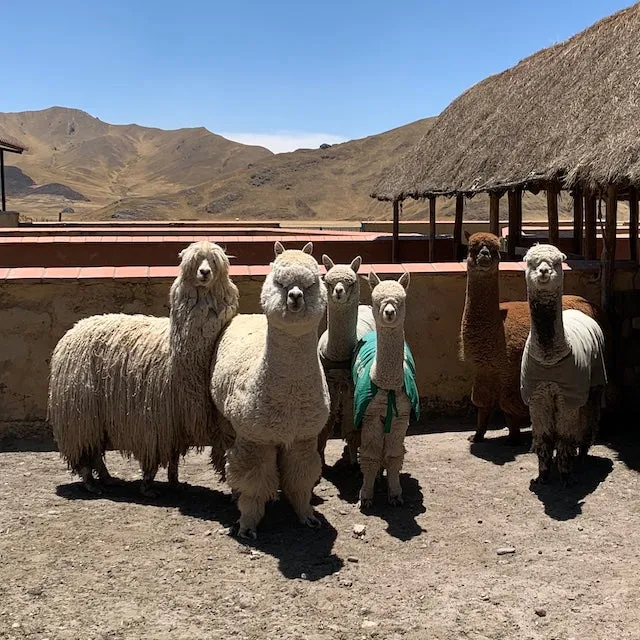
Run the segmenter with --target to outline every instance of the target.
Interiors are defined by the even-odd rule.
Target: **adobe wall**
[[[77,320],[90,315],[108,312],[140,313],[166,315],[168,291],[176,268],[156,267],[131,267],[123,270],[79,269],[75,268],[38,270],[28,269],[0,270],[0,436],[45,433],[45,424],[49,358],[57,341]],[[416,358],[419,390],[426,410],[456,414],[467,409],[471,382],[467,371],[457,358],[459,326],[464,303],[466,276],[463,264],[441,263],[430,265],[373,265],[379,275],[397,277],[404,269],[411,272],[406,328],[406,336]],[[241,313],[259,312],[259,292],[267,268],[235,267],[232,276],[241,291]],[[574,269],[565,272],[566,292],[580,294],[595,302],[599,300],[598,274],[592,263],[576,263]],[[501,277],[502,299],[525,299],[524,274],[520,263],[503,263]],[[362,284],[362,302],[369,302],[368,285]],[[365,264],[360,272],[366,275],[370,269]]]

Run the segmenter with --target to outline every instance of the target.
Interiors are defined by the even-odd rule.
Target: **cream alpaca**
[[[214,355],[211,379],[211,392],[214,402],[224,421],[221,425],[223,439],[232,430],[236,439],[227,453],[226,478],[237,497],[240,514],[238,536],[255,538],[257,527],[263,516],[267,501],[276,498],[280,486],[303,524],[320,526],[311,506],[312,489],[321,474],[321,463],[318,451],[318,435],[326,423],[329,412],[329,395],[317,349],[318,327],[326,308],[327,294],[320,277],[318,264],[311,254],[313,244],[309,243],[301,250],[287,250],[277,241],[275,247],[276,258],[262,288],[261,301],[264,315],[241,315],[235,318],[221,335]]]
[[[406,310],[406,291],[409,285],[410,276],[406,272],[396,281],[390,280],[381,282],[375,273],[370,272],[369,281],[372,291],[372,309],[377,331],[365,335],[358,345],[352,369],[355,388],[355,426],[361,427],[360,464],[363,475],[363,482],[360,492],[360,507],[364,509],[372,505],[375,478],[383,469],[387,469],[388,493],[389,504],[396,505],[403,503],[400,475],[405,454],[404,440],[412,412],[415,417],[420,417],[413,359],[405,342],[404,325]],[[367,371],[368,361],[371,365]]]
[[[178,460],[191,447],[208,445],[212,435],[213,408],[208,391],[208,374],[215,341],[224,325],[238,312],[238,290],[228,277],[229,261],[221,247],[207,242],[196,242],[180,252],[180,272],[170,288],[170,318],[139,315],[113,314],[98,315],[81,320],[60,339],[52,355],[49,390],[48,415],[59,450],[71,469],[80,475],[87,489],[93,492],[101,492],[93,477],[94,470],[103,483],[111,480],[103,459],[105,449],[114,449],[137,459],[143,472],[142,494],[154,495],[151,486],[159,466],[168,467],[169,482],[178,483]]]
[[[357,464],[358,432],[353,427],[353,384],[351,376],[351,359],[357,343],[363,332],[358,333],[359,315],[370,315],[369,307],[359,305],[360,287],[357,273],[362,260],[359,255],[348,265],[335,265],[329,256],[323,254],[322,261],[327,270],[324,280],[328,292],[327,315],[327,328],[319,339],[318,350],[325,373],[331,399],[331,408],[329,418],[325,427],[319,436],[318,445],[323,465],[325,461],[324,453],[327,440],[333,433],[337,433],[348,442],[342,457],[352,464]]]
[[[523,354],[521,374],[521,391],[524,402],[530,406],[532,424],[533,450],[537,453],[539,465],[539,481],[544,482],[548,480],[554,449],[558,468],[562,479],[567,481],[578,448],[581,457],[585,457],[597,431],[602,394],[606,383],[604,363],[604,335],[597,322],[579,310],[562,310],[563,273],[562,262],[566,257],[555,246],[542,244],[533,247],[525,254],[527,291],[531,318],[531,328]]]

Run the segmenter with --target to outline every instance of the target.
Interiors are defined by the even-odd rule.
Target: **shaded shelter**
[[[430,199],[430,220],[435,196],[456,197],[455,259],[459,259],[464,199],[485,191],[490,194],[490,230],[497,234],[500,197],[507,193],[509,210],[508,254],[513,258],[522,235],[522,191],[537,193],[546,189],[550,243],[558,244],[559,235],[557,200],[560,191],[567,191],[574,197],[574,252],[595,260],[598,199],[606,201],[603,243],[605,282],[611,281],[615,254],[617,201],[624,199],[630,202],[630,249],[632,259],[637,259],[638,218],[638,189],[640,185],[640,87],[637,81],[640,70],[640,3],[605,18],[571,38],[528,57],[514,67],[486,79],[467,90],[447,107],[424,137],[376,184],[371,197],[396,203],[410,197]],[[611,292],[610,283],[604,287],[606,303]]]
[[[5,135],[0,132],[0,193],[1,207],[0,211],[6,211],[6,197],[5,180],[4,157],[4,153],[7,152],[21,154],[27,149],[23,144],[11,137]]]

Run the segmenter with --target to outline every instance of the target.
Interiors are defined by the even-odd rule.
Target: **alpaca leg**
[[[235,438],[235,432],[230,422],[218,415],[215,424],[215,433],[211,443],[211,452],[210,457],[212,465],[223,481],[226,481],[226,471],[225,467],[226,461],[226,453],[233,445]]]
[[[391,432],[385,435],[384,465],[387,470],[388,496],[388,501],[391,506],[398,506],[404,503],[400,481],[400,474],[403,464],[405,452],[404,441],[409,421],[407,416],[396,418],[392,424]]]
[[[301,523],[311,527],[320,527],[320,522],[314,513],[311,503],[312,492],[321,472],[321,464],[315,441],[311,440],[296,441],[288,448],[281,450],[280,460],[281,478],[281,485],[284,493],[298,516]]]
[[[521,433],[520,434],[521,419],[517,416],[509,414],[505,414],[505,417],[509,434],[507,440],[508,444],[512,445],[516,445],[520,443]]]
[[[567,408],[564,404],[563,400],[559,400],[558,425],[558,438],[556,458],[559,475],[564,485],[568,484],[569,478],[576,455],[577,446],[585,438],[586,424],[586,413],[580,408]]]
[[[93,456],[93,466],[97,472],[98,478],[101,484],[109,486],[122,484],[122,480],[112,477],[107,468],[104,459],[104,454],[97,454]]]
[[[343,458],[350,466],[358,466],[358,450],[360,443],[360,431],[355,429],[353,421],[353,414],[354,410],[353,401],[353,392],[351,389],[349,393],[345,393],[341,429],[342,436],[346,442],[343,452]]]
[[[80,476],[87,491],[96,495],[101,495],[102,491],[100,487],[93,476],[92,457],[86,454],[80,457],[80,463],[77,470],[78,475]]]
[[[563,439],[558,442],[557,447],[556,459],[558,471],[562,482],[566,486],[569,482],[570,474],[572,469],[572,465],[575,457],[575,447],[572,442]]]
[[[317,444],[318,452],[320,456],[322,469],[326,468],[325,454],[325,450],[327,442],[331,434],[333,424],[331,416],[330,416],[329,420],[318,436],[318,442]]]
[[[267,501],[276,498],[279,482],[277,460],[277,447],[273,445],[261,445],[250,442],[237,437],[234,443],[227,453],[226,478],[233,492],[237,497],[237,503],[240,514],[238,525],[238,537],[257,539],[257,527],[263,517]]]
[[[492,409],[483,407],[477,407],[477,414],[476,429],[475,433],[469,436],[468,440],[475,443],[483,441],[488,427],[488,424]]]
[[[358,467],[358,451],[360,444],[361,434],[359,430],[353,429],[346,435],[346,445],[342,456],[348,461],[351,466]]]
[[[371,404],[364,417],[361,432],[360,461],[360,466],[363,476],[363,480],[359,496],[359,506],[361,510],[370,508],[373,503],[375,481],[382,466],[384,439],[383,424],[379,415],[370,411]]]
[[[546,385],[534,392],[531,399],[530,408],[532,431],[532,450],[536,453],[538,458],[539,474],[536,481],[542,483],[548,482],[550,473],[555,441],[555,435],[554,418],[556,414],[556,402]]]
[[[177,486],[179,485],[179,463],[180,453],[177,451],[173,451],[170,458],[168,465],[167,471],[168,481],[170,485]]]
[[[158,492],[152,488],[154,480],[158,470],[158,464],[154,465],[145,466],[142,468],[143,474],[143,478],[140,490],[142,495],[149,498],[158,498]]]

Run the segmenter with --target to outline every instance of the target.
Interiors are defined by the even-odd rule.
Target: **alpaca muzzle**
[[[296,313],[300,311],[304,308],[304,294],[301,289],[297,287],[293,287],[287,294],[287,307],[289,311]]]

